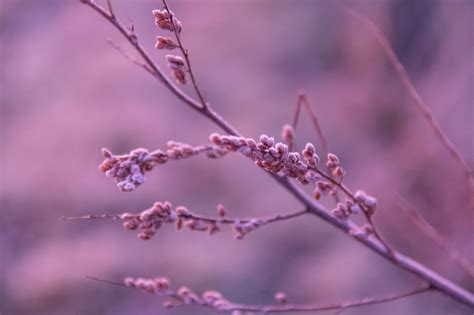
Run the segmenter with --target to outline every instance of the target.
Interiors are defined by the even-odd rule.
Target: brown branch
[[[83,3],[91,8],[100,15],[118,30],[130,43],[137,51],[144,60],[147,65],[153,70],[156,76],[175,96],[189,107],[203,115],[231,135],[240,136],[239,132],[208,105],[205,111],[202,108],[202,104],[186,95],[169,80],[152,60],[138,41],[136,34],[130,33],[121,23],[102,7],[91,0],[79,0]],[[462,303],[474,307],[474,294],[457,285],[415,260],[398,252],[391,254],[383,244],[379,240],[371,238],[357,240],[373,251],[391,262],[398,267],[416,275],[425,280],[438,290]],[[291,194],[308,208],[309,212],[347,234],[357,226],[351,221],[342,222],[332,215],[323,207],[307,196],[302,190],[298,188],[287,179],[274,174],[270,175]]]
[[[439,142],[443,145],[451,157],[458,165],[464,175],[471,208],[474,209],[474,179],[467,163],[457,150],[455,146],[442,129],[439,123],[429,108],[419,94],[408,75],[406,70],[398,58],[389,41],[380,29],[369,19],[344,5],[339,2],[337,2],[346,12],[364,25],[364,27],[370,31],[382,48],[411,99],[424,118],[432,129]]]
[[[247,312],[261,312],[266,314],[271,313],[300,312],[314,312],[332,310],[339,310],[339,313],[350,308],[380,304],[398,300],[412,296],[430,291],[432,289],[428,284],[423,286],[398,293],[382,297],[371,297],[350,301],[327,304],[294,304],[272,305],[257,305],[234,303],[221,296],[219,292],[213,291],[215,296],[220,296],[219,298],[221,303],[215,303],[216,299],[210,303],[193,292],[187,288],[189,294],[183,295],[169,288],[165,288],[161,290],[145,291],[149,293],[156,294],[166,297],[170,297],[181,304],[174,306],[189,305],[196,305],[230,313],[234,311]],[[88,279],[100,282],[123,287],[144,290],[144,288],[134,287],[128,286],[124,283],[97,278],[98,277],[87,276]],[[195,298],[190,301],[185,298],[192,294]],[[146,281],[154,281],[150,279],[143,279]]]
[[[448,254],[451,259],[456,263],[469,275],[474,278],[474,265],[468,260],[447,240],[441,234],[438,230],[425,219],[423,217],[416,209],[405,200],[399,197],[399,207],[408,214],[412,222],[428,237],[433,241]]]
[[[191,64],[189,54],[189,50],[185,49],[182,43],[180,34],[176,25],[176,20],[168,6],[166,0],[163,0],[163,4],[166,10],[169,14],[171,20],[173,24],[173,30],[178,46],[181,51],[186,63],[189,74],[195,91],[201,103],[202,110],[206,111],[208,105],[207,104],[202,93],[199,88],[195,79]]]

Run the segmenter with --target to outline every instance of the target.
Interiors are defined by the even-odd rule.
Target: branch
[[[364,27],[370,31],[382,48],[411,99],[424,118],[432,129],[439,142],[443,145],[451,157],[458,165],[464,175],[471,208],[474,209],[474,180],[468,165],[461,155],[457,150],[455,146],[442,129],[439,123],[429,108],[423,100],[417,91],[409,77],[404,66],[401,63],[388,40],[381,30],[371,21],[366,17],[347,7],[339,2],[337,2],[348,14],[363,24]]]
[[[90,7],[116,28],[130,43],[137,51],[144,60],[147,65],[153,70],[157,77],[175,96],[189,107],[203,115],[231,135],[240,136],[239,132],[208,105],[205,111],[202,108],[201,104],[185,94],[179,89],[166,77],[155,63],[151,59],[144,49],[139,43],[136,34],[131,33],[108,12],[103,8],[91,0],[82,0],[80,1]],[[429,283],[438,290],[464,304],[474,307],[474,295],[418,262],[400,253],[396,252],[392,255],[380,241],[372,238],[357,240],[373,251],[391,262],[398,267],[416,275]],[[291,194],[308,208],[308,212],[323,220],[347,234],[357,226],[351,221],[344,222],[336,218],[332,215],[321,205],[308,197],[302,190],[298,188],[287,179],[275,174],[270,175]]]
[[[195,91],[201,103],[201,107],[203,111],[207,111],[206,110],[208,106],[201,91],[200,91],[193,73],[191,64],[188,50],[184,48],[182,43],[180,34],[178,31],[178,27],[176,27],[176,20],[172,12],[169,8],[167,4],[166,0],[163,0],[163,4],[166,10],[169,14],[171,20],[173,24],[173,32],[177,41],[178,46],[182,53],[184,57],[190,77]]]
[[[234,233],[234,238],[239,240],[243,239],[245,235],[271,223],[279,222],[291,219],[308,213],[307,209],[287,214],[281,214],[259,218],[229,218],[225,217],[225,208],[221,205],[217,206],[219,217],[212,217],[199,215],[192,212],[183,206],[179,206],[173,209],[170,202],[157,202],[151,207],[138,214],[123,213],[118,215],[105,214],[101,215],[90,215],[75,217],[62,217],[61,220],[87,220],[102,219],[123,220],[123,227],[127,230],[140,230],[138,237],[144,240],[149,240],[164,223],[175,224],[177,229],[180,230],[185,227],[192,231],[198,231],[207,232],[210,236],[221,230],[223,225],[232,226]]]
[[[441,248],[447,253],[449,257],[463,269],[469,275],[474,278],[474,268],[473,264],[469,261],[451,244],[440,234],[438,230],[434,227],[411,205],[405,200],[399,198],[399,205],[401,209],[407,213],[412,221],[423,233],[437,244]]]
[[[293,304],[273,305],[256,305],[235,303],[228,300],[218,291],[207,290],[200,296],[187,287],[181,287],[176,290],[171,289],[169,280],[165,278],[146,279],[142,278],[125,278],[123,282],[117,282],[89,276],[86,278],[96,281],[113,285],[142,290],[148,293],[155,294],[167,298],[163,304],[168,308],[186,305],[195,305],[213,309],[217,311],[224,311],[230,313],[237,311],[246,313],[249,312],[261,312],[265,314],[272,313],[299,312],[309,312],[333,310],[340,310],[339,313],[348,309],[362,306],[380,304],[405,298],[430,291],[431,287],[427,285],[383,297],[373,297],[350,301],[327,304]]]

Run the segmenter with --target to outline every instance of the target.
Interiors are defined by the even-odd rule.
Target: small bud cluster
[[[320,180],[316,182],[316,186],[313,192],[313,195],[316,200],[320,200],[321,196],[333,195],[337,192],[337,187],[333,184],[329,182],[321,180]]]
[[[179,206],[174,209],[169,201],[163,202],[155,202],[153,206],[137,214],[125,213],[114,217],[121,218],[123,227],[127,230],[139,230],[138,237],[143,240],[149,240],[155,235],[159,228],[165,224],[170,223],[175,224],[177,230],[181,230],[185,228],[191,231],[207,232],[210,236],[220,231],[223,225],[231,226],[234,233],[234,238],[239,240],[243,239],[245,235],[265,225],[278,220],[283,217],[278,215],[265,218],[239,219],[231,219],[225,217],[226,211],[223,205],[219,204],[217,207],[217,217],[206,217],[195,214],[183,206]]]
[[[332,210],[332,214],[336,217],[341,220],[347,220],[351,214],[359,214],[361,211],[361,209],[357,203],[350,199],[348,199],[343,203],[338,203],[336,208]]]
[[[152,170],[157,165],[166,163],[169,159],[176,160],[190,157],[198,154],[202,152],[206,152],[207,156],[211,158],[219,158],[225,155],[227,151],[221,147],[209,145],[193,147],[183,143],[170,141],[167,143],[168,149],[165,154],[165,152],[158,150],[151,152],[145,149],[141,148],[133,150],[128,154],[124,155],[113,155],[110,150],[103,148],[101,152],[105,160],[99,165],[99,169],[108,176],[114,178],[117,183],[117,187],[122,191],[132,191],[145,182],[145,173]]]
[[[182,28],[181,22],[174,16],[174,14],[166,9],[162,10],[153,10],[152,12],[155,19],[155,23],[160,29],[175,32],[178,40],[178,44],[172,39],[168,37],[162,36],[156,36],[156,42],[155,47],[158,49],[167,49],[172,50],[178,47],[179,39],[178,37],[181,32]],[[187,84],[186,74],[187,70],[184,59],[182,57],[175,55],[166,55],[165,57],[167,61],[168,66],[170,69],[172,75],[178,84]]]
[[[354,195],[354,196],[358,203],[362,205],[364,212],[369,216],[367,217],[372,217],[375,213],[377,206],[377,201],[375,197],[369,196],[366,192],[359,190]]]
[[[168,156],[162,151],[158,150],[151,152],[145,149],[141,148],[133,150],[129,154],[120,156],[114,155],[108,149],[104,148],[102,150],[102,154],[105,159],[98,168],[108,176],[112,177],[116,180],[118,188],[122,191],[131,191],[145,182],[145,172],[150,171],[157,165],[167,162]]]
[[[143,211],[139,214],[125,213],[119,216],[123,221],[123,227],[128,230],[140,230],[138,237],[144,240],[148,240],[152,238],[163,224],[168,223],[174,223],[179,231],[184,227],[190,230],[207,232],[211,235],[221,230],[218,226],[220,223],[218,219],[214,219],[202,218],[190,212],[186,207],[180,206],[173,209],[171,203],[167,202],[155,202],[153,206]]]
[[[356,229],[354,229],[349,231],[349,234],[353,237],[360,240],[364,240],[371,236],[373,233],[374,235],[374,227],[371,225],[366,224],[361,227]]]
[[[345,172],[344,171],[340,165],[339,159],[336,155],[332,153],[328,153],[327,158],[327,160],[326,164],[331,173],[334,177],[337,177],[342,178]]]
[[[235,239],[242,240],[245,236],[247,234],[255,230],[269,222],[262,219],[252,219],[246,222],[241,222],[237,220],[233,225],[233,229],[235,234],[234,237]]]
[[[170,159],[174,159],[175,160],[187,158],[198,154],[206,150],[211,150],[212,148],[204,146],[192,147],[191,145],[179,142],[173,141],[168,141],[167,144],[168,149],[166,153]]]
[[[157,278],[151,279],[126,277],[124,281],[125,286],[138,289],[150,293],[170,298],[162,304],[167,308],[171,308],[182,305],[196,305],[207,306],[218,311],[232,311],[235,307],[233,303],[223,297],[223,296],[220,292],[208,290],[204,292],[200,295],[191,290],[189,287],[182,286],[175,290],[171,289],[170,282],[165,278]]]
[[[156,26],[163,30],[167,30],[172,32],[177,31],[175,32],[180,33],[182,29],[182,25],[180,21],[176,19],[176,18],[173,13],[174,12],[169,12],[166,10],[153,10],[152,13],[155,19],[155,22]]]
[[[152,238],[163,223],[172,223],[178,220],[178,216],[176,212],[172,207],[169,202],[160,203],[162,202],[156,202],[152,207],[147,209],[136,215],[128,213],[125,213],[119,216],[123,222],[123,227],[128,230],[135,230],[140,229],[138,237],[143,240],[148,240]]]
[[[298,152],[289,152],[288,146],[283,143],[275,143],[274,139],[265,135],[261,136],[257,143],[254,139],[241,137],[220,135],[215,133],[210,136],[210,141],[216,145],[224,148],[230,151],[239,152],[252,159],[257,166],[261,167],[270,172],[275,173],[281,172],[286,176],[297,179],[302,184],[315,183],[322,178],[306,163],[315,165],[320,161],[315,152],[311,144],[308,144],[303,153],[305,157],[306,161],[302,159]]]
[[[157,36],[156,39],[155,48],[160,49],[165,49],[172,50],[178,47],[178,46],[171,38],[162,36]]]
[[[166,55],[165,57],[168,63],[168,67],[169,67],[173,76],[176,80],[176,82],[182,84],[186,84],[186,68],[184,59],[182,57],[174,55]]]
[[[169,294],[169,290],[170,286],[169,280],[166,278],[156,278],[152,279],[144,278],[138,278],[126,277],[124,281],[125,286],[142,290],[151,293],[161,295],[165,295]]]

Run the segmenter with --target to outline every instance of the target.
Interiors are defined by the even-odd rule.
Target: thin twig
[[[441,234],[438,230],[425,219],[423,217],[416,209],[416,208],[411,205],[407,201],[400,197],[399,200],[399,207],[408,214],[413,223],[428,237],[433,240],[436,244],[446,252],[452,260],[456,263],[469,275],[474,278],[474,265],[469,261],[447,240]]]
[[[307,96],[302,89],[298,94],[297,98],[296,107],[293,119],[292,126],[295,131],[297,126],[302,106],[304,105],[310,117],[312,124],[315,129],[321,144],[323,150],[323,154],[326,159],[329,153],[329,147],[328,142],[320,125],[316,114],[311,105]],[[333,196],[336,204],[340,202],[339,196],[337,191]],[[328,166],[326,169],[330,171]]]
[[[313,312],[339,309],[344,310],[357,307],[369,305],[375,305],[402,299],[419,294],[430,291],[431,287],[428,285],[423,285],[423,286],[413,289],[383,297],[371,298],[365,298],[352,301],[327,304],[295,304],[273,305],[257,305],[243,304],[230,302],[226,310],[230,312],[234,311],[249,312],[263,312],[264,314],[273,313],[298,312]],[[108,284],[130,288],[123,283],[90,276],[87,276],[88,279]],[[171,290],[163,293],[164,296],[173,298],[182,303],[182,305],[186,304],[182,297]],[[195,301],[194,305],[210,308],[216,308],[212,305],[206,303]]]
[[[212,223],[233,224],[238,223],[246,223],[256,219],[266,222],[266,224],[271,223],[288,220],[303,215],[308,214],[308,211],[306,209],[286,214],[282,214],[274,215],[266,217],[258,218],[239,218],[217,217],[204,216],[195,214],[182,214],[178,216],[187,219],[193,219],[207,222]],[[113,220],[120,219],[121,215],[102,214],[100,215],[88,215],[72,217],[61,217],[61,220],[86,220],[107,219],[111,219]]]
[[[173,31],[179,47],[184,57],[190,77],[195,91],[201,103],[202,108],[205,112],[208,106],[203,95],[198,86],[193,72],[191,64],[188,50],[183,46],[181,39],[180,33],[179,33],[175,23],[175,19],[172,12],[168,7],[166,0],[163,0],[163,4],[166,10],[169,14],[171,20],[173,24]]]
[[[107,40],[107,41],[111,47],[112,47],[117,51],[123,56],[134,64],[145,69],[146,71],[155,76],[155,74],[151,68],[146,64],[142,62],[139,61],[126,52],[125,50],[112,40],[110,39]]]
[[[423,100],[414,86],[405,69],[393,49],[389,41],[380,29],[369,19],[339,2],[337,2],[347,13],[362,23],[373,35],[384,51],[403,85],[411,99],[427,122],[432,129],[435,135],[439,141],[445,148],[454,161],[458,164],[464,175],[471,208],[474,209],[474,179],[467,163],[458,151],[455,146],[442,129],[439,123],[429,108]]]
[[[416,275],[425,280],[438,290],[462,303],[474,307],[474,294],[457,285],[429,268],[413,259],[398,252],[394,252],[393,255],[387,250],[386,246],[376,239],[372,238],[365,239],[357,239],[357,241],[394,264],[396,266]],[[80,0],[99,14],[116,28],[130,43],[137,51],[144,60],[147,65],[155,72],[157,78],[180,100],[184,102],[187,106],[200,113],[231,135],[240,136],[239,132],[208,105],[204,112],[201,104],[184,93],[169,80],[152,60],[138,41],[137,37],[129,32],[117,19],[113,19],[110,13],[92,0]],[[309,212],[347,234],[357,226],[350,220],[344,222],[331,215],[324,207],[307,196],[301,189],[296,186],[286,178],[274,174],[270,174],[277,182],[283,186],[286,190],[307,207]]]
[[[311,105],[307,96],[303,90],[298,93],[297,99],[296,108],[292,124],[293,128],[296,129],[299,117],[300,109],[303,104],[307,110],[313,125],[316,131],[322,146],[323,152],[326,157],[329,152],[329,147],[328,142],[320,125],[316,114]]]

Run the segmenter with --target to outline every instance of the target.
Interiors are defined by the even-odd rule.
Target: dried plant
[[[135,60],[115,44],[112,45],[134,63],[144,69],[163,84],[182,102],[208,119],[222,129],[226,134],[212,133],[209,138],[210,143],[196,146],[170,140],[167,149],[150,151],[140,148],[123,155],[116,155],[106,148],[101,151],[104,159],[99,169],[116,181],[119,190],[129,192],[136,189],[145,182],[145,174],[169,162],[204,154],[211,159],[222,158],[234,152],[242,154],[264,170],[303,204],[304,210],[258,218],[229,218],[227,210],[221,205],[217,205],[217,214],[213,217],[202,216],[182,206],[173,207],[170,202],[156,202],[149,208],[135,214],[127,213],[63,218],[68,220],[111,219],[120,221],[126,230],[136,231],[139,239],[150,240],[163,225],[172,224],[178,229],[207,232],[210,236],[230,226],[235,238],[241,240],[247,234],[267,225],[305,215],[324,220],[398,267],[417,276],[421,283],[406,291],[385,297],[371,297],[363,300],[326,304],[309,304],[305,305],[289,304],[286,295],[282,292],[275,293],[275,305],[246,305],[232,302],[217,291],[209,291],[199,294],[186,287],[173,288],[166,278],[145,279],[128,277],[122,282],[91,278],[99,281],[145,291],[163,297],[165,307],[169,308],[184,305],[193,305],[210,308],[232,314],[277,313],[304,311],[336,310],[338,315],[350,307],[387,302],[430,291],[436,291],[474,308],[474,294],[461,287],[415,260],[402,254],[384,240],[374,221],[378,205],[377,199],[360,189],[353,192],[343,181],[348,176],[336,154],[330,152],[328,142],[319,124],[316,114],[304,93],[298,95],[293,123],[283,126],[281,143],[270,136],[262,135],[258,140],[242,136],[238,131],[221,117],[206,101],[199,87],[191,66],[189,51],[184,47],[181,37],[184,27],[164,0],[162,9],[153,11],[152,15],[160,32],[156,38],[155,47],[159,50],[179,51],[181,54],[169,54],[165,56],[172,78],[179,84],[191,84],[197,96],[195,100],[180,90],[153,61],[141,45],[133,27],[126,28],[117,18],[109,0],[107,9],[90,0],[81,0],[115,27],[132,45],[144,61]],[[466,176],[470,197],[473,198],[472,179],[465,162],[441,129],[432,114],[419,96],[401,64],[382,33],[367,19],[349,10],[350,13],[366,24],[386,52],[413,101],[417,105],[453,158],[459,162]],[[296,127],[303,105],[308,112],[321,143],[322,152],[317,152],[314,144],[308,142],[301,152],[295,150]],[[415,222],[441,246],[450,249],[450,245],[417,213]],[[450,250],[451,256],[472,274],[472,265],[456,251]],[[333,196],[335,200],[334,210],[327,210],[317,201],[325,196]],[[300,185],[311,185],[313,189],[312,197],[302,191]],[[358,225],[350,217],[361,214],[366,222]]]

